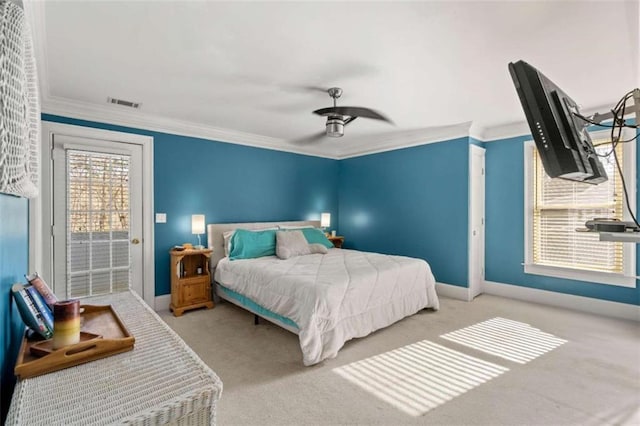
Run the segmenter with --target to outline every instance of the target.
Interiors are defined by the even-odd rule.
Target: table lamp
[[[328,228],[330,225],[330,213],[321,213],[321,227],[326,234],[325,228]]]
[[[205,215],[199,214],[196,215],[192,215],[192,234],[196,234],[198,237],[198,245],[194,249],[201,249],[205,248],[201,244],[200,234],[203,234],[205,231]]]

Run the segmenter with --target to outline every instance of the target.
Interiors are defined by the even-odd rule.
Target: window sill
[[[627,276],[619,274],[580,270],[575,269],[549,266],[530,264],[524,264],[524,273],[566,279],[618,286],[632,288],[636,288],[636,276]]]

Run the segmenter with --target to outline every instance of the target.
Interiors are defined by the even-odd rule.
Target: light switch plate
[[[166,213],[156,213],[155,223],[166,223],[167,219],[167,217]]]

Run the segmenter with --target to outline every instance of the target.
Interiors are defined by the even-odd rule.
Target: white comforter
[[[224,286],[249,298],[264,307],[295,322],[299,328],[299,339],[305,365],[313,365],[325,359],[334,357],[345,342],[353,338],[365,336],[376,330],[387,326],[426,307],[438,309],[439,303],[435,290],[435,280],[429,266],[424,260],[406,257],[394,256],[343,249],[330,249],[328,254],[314,254],[281,260],[274,256],[243,260],[222,259],[216,268],[215,280]]]

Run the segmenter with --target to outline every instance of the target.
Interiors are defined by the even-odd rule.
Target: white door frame
[[[486,153],[486,149],[470,143],[469,148],[469,169],[468,224],[469,222],[468,237],[469,244],[468,251],[468,301],[471,301],[475,297],[483,292],[484,273],[485,263],[484,258],[485,230],[485,187],[483,183],[481,194],[472,194],[472,182],[478,175],[482,176],[484,183],[485,171],[484,161]],[[475,265],[474,260],[477,255],[476,250],[481,250],[482,258],[482,264],[478,265],[481,269],[478,282],[473,282],[474,273],[473,269]],[[481,247],[477,249],[474,243],[473,224],[476,217],[480,218],[481,225],[478,229]],[[474,156],[478,156],[482,158],[482,170],[476,170],[473,160]]]
[[[155,260],[153,210],[153,137],[46,121],[42,121],[41,144],[41,156],[39,176],[40,196],[29,200],[29,272],[38,271],[47,279],[52,279],[52,235],[51,230],[53,213],[51,168],[52,162],[51,154],[54,134],[81,137],[90,139],[107,140],[142,145],[142,171],[143,215],[142,234],[143,244],[143,298],[147,304],[153,308],[155,303]]]

